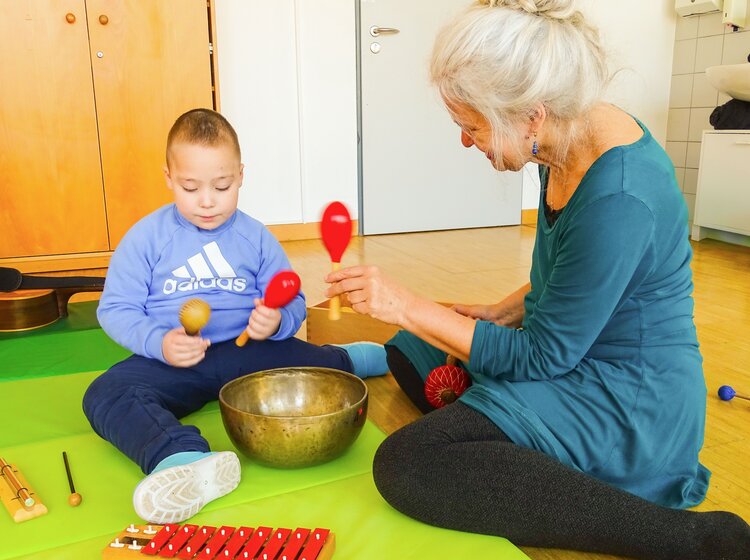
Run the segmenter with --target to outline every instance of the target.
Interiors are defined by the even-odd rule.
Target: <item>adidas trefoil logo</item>
[[[171,272],[175,278],[166,279],[162,293],[168,295],[178,292],[187,292],[201,289],[217,287],[228,291],[241,292],[245,290],[248,281],[244,278],[238,278],[233,268],[226,260],[222,254],[216,242],[212,242],[203,246],[202,252],[188,258],[186,266],[181,266]]]

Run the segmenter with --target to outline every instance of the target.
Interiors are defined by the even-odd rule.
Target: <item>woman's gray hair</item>
[[[556,149],[562,157],[570,146],[584,131],[574,126],[574,122],[584,116],[602,97],[610,78],[605,53],[600,43],[598,32],[574,6],[572,0],[481,0],[448,24],[438,36],[433,51],[430,70],[431,78],[444,100],[469,106],[484,116],[492,127],[495,153],[500,154],[503,137],[509,140],[511,125],[533,115],[539,104],[543,104],[550,119],[557,124],[564,135]]]

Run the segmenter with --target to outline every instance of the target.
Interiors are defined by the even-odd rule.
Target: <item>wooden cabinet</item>
[[[701,152],[692,238],[696,240],[709,236],[711,230],[717,230],[750,236],[750,176],[748,172],[748,160],[750,160],[750,131],[722,131],[704,131]]]
[[[172,199],[163,178],[166,133],[178,115],[193,107],[213,107],[211,55],[209,51],[210,10],[205,0],[0,0],[0,84],[0,186],[3,197],[0,214],[4,232],[0,237],[0,259],[111,252],[130,226],[143,216]]]

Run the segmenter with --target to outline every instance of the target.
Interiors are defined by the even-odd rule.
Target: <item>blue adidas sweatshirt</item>
[[[178,316],[181,305],[192,298],[203,298],[211,307],[210,321],[201,331],[202,337],[216,343],[236,338],[246,326],[256,298],[262,298],[270,279],[279,271],[292,268],[279,243],[263,224],[238,210],[229,220],[214,230],[204,230],[192,224],[180,214],[173,203],[159,209],[142,219],[129,230],[112,256],[97,314],[101,326],[113,340],[136,354],[163,361],[162,340],[167,331],[180,326]],[[305,297],[301,292],[292,302],[280,310],[282,318],[279,329],[270,339],[280,340],[294,336],[306,316]]]

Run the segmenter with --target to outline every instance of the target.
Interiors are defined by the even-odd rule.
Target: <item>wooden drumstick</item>
[[[301,281],[298,275],[294,272],[290,270],[285,270],[277,273],[270,281],[266,289],[263,300],[263,305],[270,308],[278,308],[286,306],[296,297],[300,290],[301,286]],[[245,345],[249,338],[246,328],[236,339],[236,345],[241,347]]]
[[[321,223],[321,234],[323,242],[331,258],[333,271],[339,270],[342,256],[349,243],[352,236],[352,226],[350,214],[347,209],[341,202],[336,201],[329,204],[325,209]],[[340,320],[340,299],[338,295],[330,299],[329,314],[329,320]]]
[[[67,454],[64,450],[62,453],[70,490],[70,495],[68,499],[68,503],[73,507],[77,506],[81,503],[82,499],[81,495],[76,492],[71,473],[67,457]]]
[[[195,298],[189,300],[182,305],[179,314],[179,320],[188,335],[193,336],[197,335],[202,328],[206,325],[210,317],[211,309],[207,302],[199,298]]]

